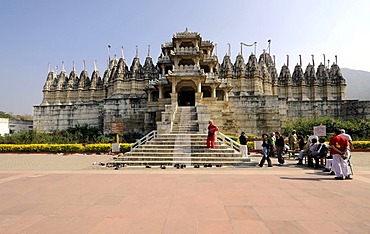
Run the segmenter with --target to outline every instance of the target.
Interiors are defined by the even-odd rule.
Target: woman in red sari
[[[215,147],[216,132],[220,131],[219,130],[217,126],[213,124],[212,120],[209,120],[208,132],[207,141],[207,146],[208,150],[210,148],[214,149]]]

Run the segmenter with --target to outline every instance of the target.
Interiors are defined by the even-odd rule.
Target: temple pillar
[[[162,86],[158,86],[159,94],[159,99],[162,99],[163,97],[163,87]]]
[[[203,97],[203,93],[201,92],[196,92],[195,95],[195,103],[198,103],[196,104],[201,103],[202,97]]]

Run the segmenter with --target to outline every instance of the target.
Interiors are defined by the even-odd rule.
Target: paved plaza
[[[111,156],[107,155],[74,155],[0,154],[0,233],[230,233],[370,233],[370,153],[360,152],[353,154],[354,180],[336,181],[332,175],[297,165],[295,160],[287,160],[287,165],[282,167],[276,166],[277,160],[273,159],[275,166],[271,168],[254,166],[239,168],[193,168],[177,169],[168,167],[164,170],[157,168],[124,168],[117,170],[100,166],[98,162],[107,162]],[[251,155],[252,160],[259,161],[260,155]]]

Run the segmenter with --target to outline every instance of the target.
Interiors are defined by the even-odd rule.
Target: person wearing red
[[[207,146],[208,150],[210,148],[214,149],[215,148],[216,132],[220,131],[219,130],[218,128],[215,124],[214,125],[212,120],[209,120],[208,132],[207,141]]]
[[[340,136],[341,132],[338,128],[334,130],[335,135],[330,139],[329,144],[331,149],[331,153],[333,156],[332,168],[336,175],[335,179],[341,180],[348,179],[352,179],[351,176],[350,172],[348,169],[347,161],[345,160],[347,156],[346,152],[349,146],[348,140],[344,137]]]

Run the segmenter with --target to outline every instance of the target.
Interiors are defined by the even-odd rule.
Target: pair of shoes
[[[322,171],[325,172],[330,172],[330,169],[326,168]]]
[[[263,167],[263,165],[259,164],[258,165],[259,167]]]
[[[352,180],[353,178],[352,179],[351,175],[349,175],[344,178],[347,180]]]
[[[303,163],[302,162],[298,162],[297,165],[303,165]]]
[[[160,169],[166,169],[166,166],[162,164],[161,166],[160,164]]]
[[[145,168],[151,168],[151,166],[147,165],[146,164]]]
[[[204,164],[204,167],[212,167],[212,164]]]
[[[344,177],[334,177],[335,180],[344,180]]]
[[[283,166],[284,164],[283,163],[279,163],[279,166]]]
[[[273,167],[273,165],[268,165],[268,167]]]
[[[199,164],[195,164],[194,167],[195,168],[200,168]]]
[[[222,164],[217,164],[214,166],[218,167],[222,167]]]
[[[331,171],[329,175],[334,175],[336,173],[333,171]]]

